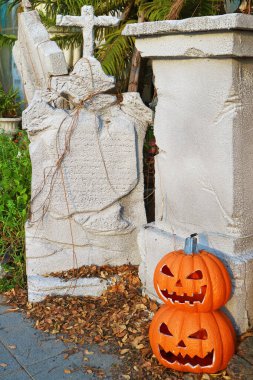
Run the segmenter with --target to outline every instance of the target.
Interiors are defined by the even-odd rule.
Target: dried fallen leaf
[[[73,372],[69,369],[64,369],[64,373],[67,374],[71,374]]]
[[[123,355],[127,353],[128,351],[129,353],[129,349],[124,349],[120,350],[120,355]]]
[[[92,355],[95,353],[92,351],[87,350],[89,349],[85,349],[84,352],[86,355]]]
[[[11,349],[16,349],[16,345],[8,345],[8,348]]]
[[[251,337],[253,336],[253,331],[251,330],[249,331],[248,331],[245,333],[241,335],[240,340],[241,341],[245,340],[246,338]]]
[[[16,312],[20,310],[18,306],[17,308],[8,309],[3,313],[7,313]]]
[[[58,337],[67,343],[74,343],[76,348],[83,352],[84,356],[82,366],[84,372],[91,371],[95,379],[106,378],[104,372],[97,368],[88,366],[90,357],[94,353],[82,347],[89,347],[95,343],[104,350],[113,354],[120,355],[118,364],[112,368],[112,380],[118,380],[122,379],[129,380],[133,379],[158,380],[177,380],[182,379],[182,375],[159,365],[151,350],[148,337],[148,333],[151,317],[155,313],[159,306],[147,297],[142,295],[140,280],[138,276],[138,268],[131,265],[125,265],[117,267],[104,266],[100,267],[94,265],[59,273],[52,274],[65,280],[70,280],[74,283],[76,278],[98,277],[107,279],[112,285],[99,297],[79,297],[69,296],[47,297],[43,302],[34,304],[27,304],[27,290],[21,289],[7,292],[6,296],[10,307],[25,311],[34,322],[35,328],[51,334],[59,331]],[[215,380],[232,380],[224,378],[226,371],[216,375]],[[73,373],[70,368],[67,373]],[[201,380],[201,375],[197,378]]]
[[[142,344],[138,344],[140,345],[136,345],[135,348],[139,350],[143,349],[144,348],[146,347]]]
[[[150,309],[153,313],[154,312],[158,310],[158,305],[154,302],[150,302]]]
[[[4,363],[0,363],[0,367],[3,367],[4,368],[8,366],[8,364]]]

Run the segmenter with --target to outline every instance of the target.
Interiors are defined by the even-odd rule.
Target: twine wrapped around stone
[[[73,281],[66,284],[57,278],[45,277],[48,273],[61,271],[86,265],[119,265],[129,263],[138,264],[140,260],[137,245],[137,229],[146,221],[143,194],[142,149],[147,126],[152,122],[152,112],[143,104],[138,93],[123,93],[119,99],[116,95],[105,93],[114,88],[114,78],[105,75],[100,64],[93,56],[93,44],[92,40],[93,26],[97,23],[108,23],[108,18],[94,18],[92,7],[82,7],[82,17],[69,16],[59,17],[58,22],[62,25],[77,22],[89,33],[84,57],[77,62],[72,72],[68,75],[62,51],[55,45],[51,45],[46,31],[42,24],[36,11],[26,12],[20,15],[19,38],[15,52],[17,63],[23,79],[26,83],[25,88],[29,104],[28,108],[23,112],[23,128],[27,130],[31,141],[30,150],[33,171],[32,186],[31,215],[26,227],[26,255],[29,301],[40,301],[47,295],[68,293],[75,294],[100,295],[107,285],[94,279],[80,282]],[[86,14],[93,15],[92,24],[86,24]],[[109,18],[109,22],[115,25],[116,21]]]

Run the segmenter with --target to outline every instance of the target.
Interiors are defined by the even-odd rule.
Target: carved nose
[[[183,348],[187,347],[186,346],[183,341],[182,339],[178,344],[177,347]]]
[[[177,288],[178,287],[182,287],[182,284],[180,280],[179,279],[176,283]]]

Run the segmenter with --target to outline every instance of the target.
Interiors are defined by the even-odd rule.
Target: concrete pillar
[[[139,236],[139,245],[142,257],[140,272],[145,292],[151,296],[156,298],[152,280],[154,269],[158,261],[166,252],[183,247],[184,238],[195,232],[199,233],[200,246],[213,252],[225,262],[231,273],[234,285],[233,295],[226,307],[239,331],[244,331],[253,324],[253,102],[253,16],[236,14],[222,16],[194,18],[177,21],[166,21],[137,24],[129,24],[122,34],[136,36],[136,45],[142,56],[153,58],[153,68],[158,97],[155,121],[155,132],[159,153],[156,158],[156,222],[143,228]]]

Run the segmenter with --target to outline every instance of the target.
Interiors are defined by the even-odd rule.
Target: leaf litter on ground
[[[82,351],[84,356],[84,364],[82,368],[84,373],[93,374],[98,378],[105,378],[104,370],[88,366],[89,357],[95,353],[86,349],[87,345],[97,344],[102,353],[116,354],[120,358],[119,363],[112,367],[112,379],[159,380],[181,380],[185,379],[200,380],[208,379],[203,375],[184,374],[167,369],[159,364],[153,354],[149,343],[148,332],[149,326],[154,314],[159,308],[158,304],[142,294],[141,284],[138,274],[138,266],[124,265],[116,267],[106,266],[100,267],[93,265],[58,273],[50,274],[50,276],[59,277],[67,281],[87,277],[97,277],[110,280],[111,286],[99,297],[89,297],[59,296],[47,297],[43,302],[31,304],[27,300],[27,290],[17,288],[5,293],[9,304],[17,310],[24,310],[26,317],[34,320],[34,328],[51,334],[55,334],[66,343],[76,343],[76,350]],[[211,379],[223,379],[230,380],[225,371],[215,375],[206,375]],[[67,367],[64,372],[69,373]],[[67,352],[66,357],[72,354]]]

